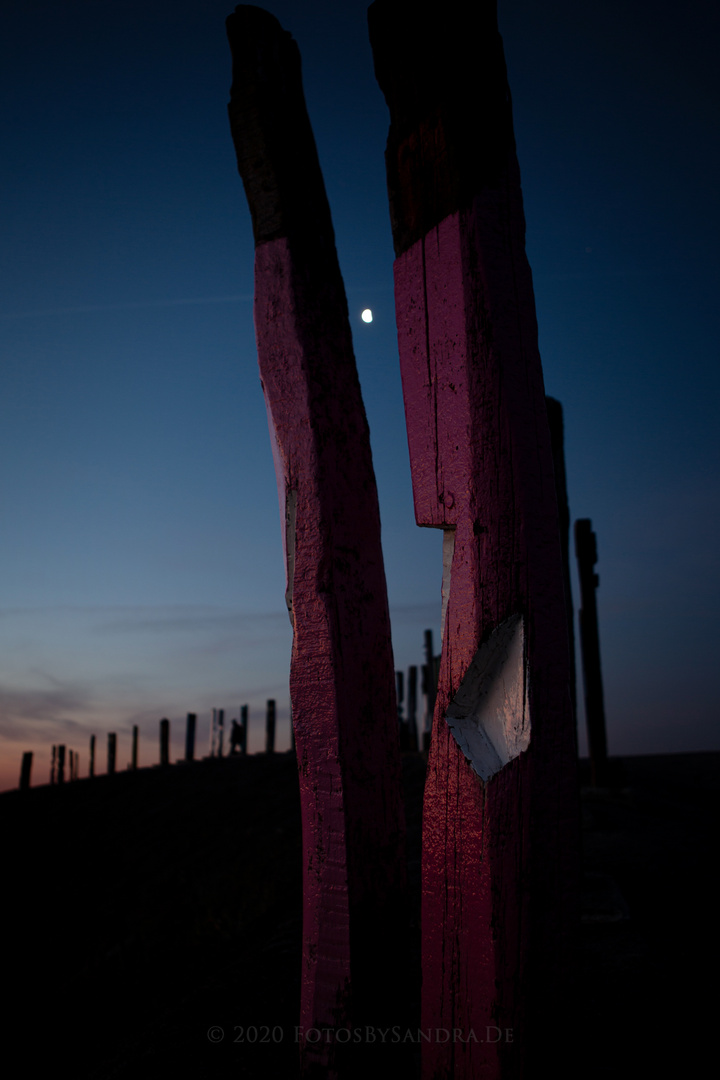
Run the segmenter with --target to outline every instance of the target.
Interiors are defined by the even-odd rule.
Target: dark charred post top
[[[108,733],[107,750],[107,771],[108,775],[114,774],[116,770],[116,758],[117,738],[116,733]]]
[[[65,779],[65,755],[66,747],[63,745],[59,745],[57,749],[57,783],[63,783]]]
[[[57,777],[57,749],[56,745],[52,745],[51,757],[50,784],[52,785],[56,783]]]
[[[194,761],[195,735],[197,716],[195,713],[188,713],[186,723],[185,756],[186,763]]]
[[[579,614],[580,636],[588,742],[593,786],[603,786],[607,781],[608,765],[603,688],[601,670],[598,620],[596,594],[599,578],[594,568],[598,560],[596,538],[590,519],[580,519],[575,522],[575,544],[581,592],[581,606]]]
[[[132,732],[132,746],[131,767],[133,771],[136,771],[138,767],[138,751],[139,729],[138,725],[134,725]]]
[[[386,152],[386,164],[391,223],[396,256],[400,255],[452,213],[470,204],[479,190],[501,184],[503,168],[515,151],[510,93],[494,1],[444,5],[443,16],[433,20],[432,34],[428,34],[417,14],[417,4],[410,0],[388,4],[380,1],[369,5],[368,16],[376,76],[392,117]],[[471,72],[472,92],[467,91]]]
[[[169,743],[170,723],[168,718],[163,718],[160,722],[160,765],[164,767],[169,765]]]
[[[90,738],[89,765],[89,777],[94,777],[95,765],[95,755],[96,737],[93,733]]]
[[[575,718],[575,735],[577,747],[577,700],[574,629],[574,610],[572,594],[570,567],[570,515],[567,490],[564,444],[564,426],[562,403],[546,395],[546,401],[548,416],[558,509],[558,517],[563,565],[563,574],[568,630],[568,646],[570,669],[570,691],[573,714]]]
[[[272,699],[267,700],[266,721],[266,753],[270,754],[274,753],[275,743],[276,711],[276,702]]]
[[[22,760],[20,779],[20,790],[26,790],[30,788],[31,774],[33,754],[32,752],[24,752]]]

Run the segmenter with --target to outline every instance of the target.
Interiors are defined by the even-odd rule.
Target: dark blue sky
[[[132,723],[141,723],[146,763],[156,760],[157,719],[198,711],[205,732],[210,708],[250,703],[258,749],[263,701],[274,695],[286,738],[290,629],[283,606],[284,576],[274,475],[257,368],[252,321],[253,237],[225,114],[232,67],[223,24],[233,5],[215,2],[26,0],[4,5],[1,50],[0,474],[0,784],[15,786],[21,749],[37,751],[35,780],[44,780],[48,747],[61,740],[80,751],[86,769],[88,734],[118,730],[121,762]],[[500,0],[499,15],[511,85],[547,392],[564,404],[569,493],[572,517],[592,517],[599,544],[601,642],[610,750],[620,752],[720,749],[716,699],[719,507],[718,436],[718,13],[709,1],[690,4]],[[373,74],[364,1],[280,0],[269,7],[301,46],[307,100],[333,214],[378,477],[397,668],[420,662],[423,628],[439,628],[441,534],[414,525],[393,315],[392,254],[383,160],[388,116]],[[369,327],[358,316],[366,305],[376,314]]]

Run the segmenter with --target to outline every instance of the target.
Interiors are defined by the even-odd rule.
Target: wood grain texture
[[[239,7],[227,22],[234,62],[230,114],[233,137],[255,228],[255,323],[259,362],[276,467],[287,572],[286,596],[294,631],[290,679],[292,713],[301,789],[304,862],[303,966],[300,1024],[302,1031],[366,1022],[392,993],[392,961],[404,881],[404,824],[401,798],[398,720],[378,503],[367,426],[355,364],[344,289],[337,260],[330,214],[303,97],[297,46],[272,16],[255,8]],[[311,1044],[301,1036],[305,1075],[344,1075],[338,1046],[324,1040]]]
[[[577,798],[566,617],[556,497],[530,269],[525,254],[523,209],[504,62],[492,1],[476,5],[465,23],[466,6],[449,1],[430,18],[399,0],[375,0],[369,15],[377,74],[392,113],[386,161],[396,251],[395,276],[396,315],[417,524],[455,530],[424,810],[423,835],[423,1028],[460,1032],[460,1038],[423,1045],[424,1080],[535,1076],[542,1056],[559,1053],[560,991],[568,975],[576,910]],[[478,650],[507,619],[522,617],[531,732],[529,747],[484,783],[462,751],[444,717]],[[428,186],[435,186],[428,205],[422,205]],[[438,79],[437,71],[453,72],[446,82]],[[402,79],[411,67],[415,86]]]

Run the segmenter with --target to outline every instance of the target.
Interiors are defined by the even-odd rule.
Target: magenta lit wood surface
[[[345,296],[336,255],[331,220],[303,97],[297,46],[272,16],[256,8],[239,7],[227,22],[234,63],[230,119],[240,169],[253,218],[255,241],[255,326],[261,377],[276,467],[287,572],[287,602],[294,631],[290,679],[292,712],[301,791],[304,862],[303,960],[300,1016],[302,1061],[305,1073],[327,1077],[343,1074],[332,1043],[305,1041],[302,1032],[376,1020],[378,999],[392,994],[393,939],[404,886],[404,828],[400,784],[399,737],[387,596],[380,539],[379,510],[366,421],[355,364]]]
[[[369,11],[377,77],[391,109],[391,127],[386,158],[394,239],[396,316],[417,523],[445,529],[444,633],[424,806],[422,889],[422,1028],[459,1033],[423,1044],[424,1080],[533,1077],[549,1051],[557,1056],[561,990],[568,971],[576,903],[577,808],[567,629],[554,477],[530,272],[524,249],[524,217],[503,58],[493,2],[472,6],[447,2],[429,19],[406,3],[378,0]]]

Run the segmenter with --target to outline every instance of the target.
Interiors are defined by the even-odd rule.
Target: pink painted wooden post
[[[417,524],[443,529],[442,650],[424,804],[422,923],[422,1029],[453,1033],[422,1044],[425,1080],[538,1076],[541,1045],[550,1074],[562,1048],[562,1017],[553,1004],[566,972],[575,911],[576,778],[568,679],[568,646],[555,487],[530,271],[524,248],[524,219],[505,67],[493,0],[448,0],[432,8],[396,0],[376,0],[369,12],[376,73],[391,111],[386,161],[394,243],[396,315]]]
[[[291,704],[301,789],[304,859],[303,961],[300,1020],[301,1054],[305,1071],[329,1077],[337,1074],[336,1042],[305,1040],[307,1030],[376,1021],[382,1014],[382,995],[393,996],[389,963],[398,939],[394,921],[404,883],[404,833],[394,672],[377,499],[367,425],[355,364],[344,289],[337,260],[330,214],[302,90],[299,52],[291,37],[271,15],[255,7],[239,6],[227,23],[234,64],[229,114],[239,167],[251,211],[255,240],[255,323],[260,369],[276,466],[287,575],[286,601],[294,631],[290,678]]]

